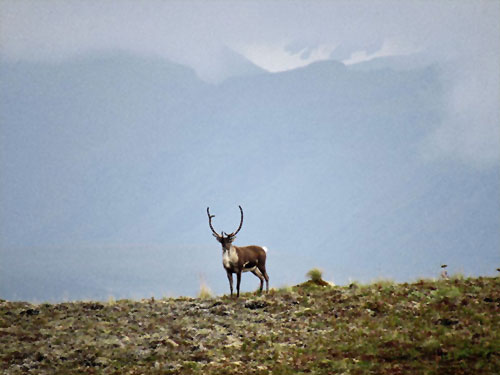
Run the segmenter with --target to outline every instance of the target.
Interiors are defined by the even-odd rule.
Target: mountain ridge
[[[64,65],[17,64],[17,74],[6,74],[12,67],[0,64],[1,151],[2,189],[0,248],[4,255],[10,248],[90,244],[162,243],[170,257],[179,256],[171,244],[193,245],[193,258],[203,259],[194,272],[207,272],[201,264],[213,261],[213,280],[219,280],[218,248],[207,231],[205,206],[214,207],[221,230],[233,227],[239,203],[244,207],[246,222],[237,242],[267,245],[275,258],[269,275],[290,284],[302,268],[325,264],[339,280],[382,274],[400,280],[407,275],[427,275],[432,266],[460,251],[463,267],[471,267],[467,272],[484,274],[485,264],[473,261],[476,252],[495,261],[499,242],[495,227],[499,222],[497,193],[500,179],[496,170],[476,171],[451,163],[432,163],[420,157],[419,148],[441,119],[447,89],[436,66],[401,71],[392,70],[356,71],[335,62],[322,62],[288,72],[232,78],[220,84],[206,84],[190,68],[116,54],[111,58]],[[85,266],[100,270],[97,261],[113,267],[113,260],[96,251]],[[9,257],[12,272],[23,267],[23,252]],[[166,284],[176,285],[183,272],[182,267],[172,270]],[[192,294],[197,287],[196,279],[183,286],[180,293]],[[405,264],[396,270],[388,265],[391,257]],[[71,260],[84,281],[86,276],[76,260]],[[297,271],[288,274],[277,265],[282,264]],[[129,271],[141,274],[141,261]],[[223,281],[208,281],[223,290]],[[158,282],[158,275],[152,276],[149,285]],[[364,258],[364,253],[378,256]]]

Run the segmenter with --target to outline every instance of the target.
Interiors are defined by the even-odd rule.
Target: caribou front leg
[[[229,281],[231,297],[233,296],[233,277],[232,272],[226,270],[228,279]]]
[[[240,291],[241,275],[242,273],[240,269],[237,273],[237,298],[239,297]]]

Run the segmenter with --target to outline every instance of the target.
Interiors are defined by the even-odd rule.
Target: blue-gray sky
[[[0,297],[25,299],[102,298],[106,293],[134,297],[167,294],[195,294],[201,276],[218,294],[228,291],[218,248],[207,227],[205,208],[209,204],[217,215],[216,227],[227,232],[238,218],[237,204],[243,204],[246,221],[237,244],[255,242],[269,247],[272,286],[300,282],[310,266],[323,266],[327,277],[339,281],[388,277],[403,280],[432,275],[441,262],[451,263],[454,270],[474,274],[489,273],[499,258],[500,189],[500,1],[54,1],[0,0],[0,89],[0,173],[10,178],[0,184]],[[244,282],[250,291],[256,282],[248,275]]]

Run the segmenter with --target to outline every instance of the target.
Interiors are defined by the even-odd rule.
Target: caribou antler
[[[215,215],[211,215],[209,211],[209,207],[207,207],[207,213],[209,220],[209,225],[214,235],[215,236],[219,238],[223,237],[217,233],[214,229],[212,225],[212,221],[211,221],[214,216],[215,218]]]
[[[237,230],[234,232],[228,235],[230,237],[234,237],[239,232],[242,227],[243,221],[243,211],[241,206],[239,206],[240,211],[241,215],[241,219],[240,224]]]

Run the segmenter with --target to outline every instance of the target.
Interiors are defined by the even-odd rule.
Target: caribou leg
[[[258,268],[266,282],[266,292],[269,292],[269,279],[268,275],[266,271],[265,265],[259,265]]]
[[[264,280],[264,277],[261,272],[257,267],[256,269],[252,271],[253,274],[259,278],[260,282],[260,287],[259,292],[262,293]]]
[[[233,296],[233,276],[231,272],[229,271],[225,271],[227,272],[227,276],[229,281],[231,297]]]
[[[237,298],[239,297],[240,291],[241,275],[242,274],[241,270],[237,272]]]

